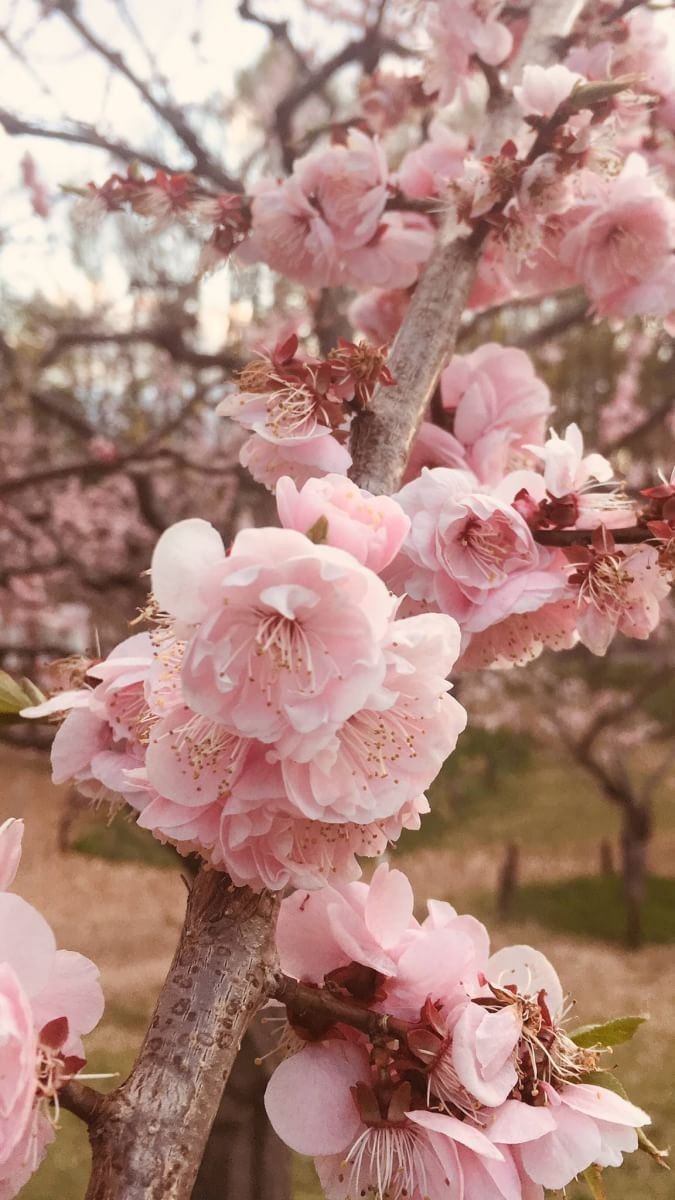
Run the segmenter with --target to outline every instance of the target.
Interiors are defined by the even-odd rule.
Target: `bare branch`
[[[593,530],[561,529],[539,530],[533,532],[534,540],[540,544],[550,546],[565,546],[588,545],[592,544],[594,535],[597,531]],[[648,528],[642,525],[637,525],[624,528],[611,529],[611,534],[616,544],[638,544],[650,541],[654,542],[658,540]]]
[[[315,988],[283,975],[278,980],[273,995],[288,1007],[297,1018],[319,1014],[330,1016],[338,1023],[346,1024],[365,1033],[372,1038],[392,1036],[405,1039],[411,1027],[410,1023],[393,1016],[372,1011],[362,1005],[342,998],[325,988]]]
[[[59,1093],[59,1101],[60,1107],[74,1114],[88,1126],[91,1126],[100,1113],[104,1098],[102,1094],[73,1078]]]
[[[86,25],[79,15],[77,0],[57,0],[53,8],[59,11],[85,42],[117,72],[128,81],[162,121],[170,127],[194,159],[193,171],[211,180],[219,186],[228,190],[238,192],[242,190],[240,182],[231,178],[223,168],[213,158],[178,108],[168,100],[159,100],[150,87],[133,71],[120,52],[109,47]]]
[[[81,122],[69,122],[61,126],[50,126],[20,118],[3,108],[0,111],[0,125],[8,135],[14,137],[31,136],[74,144],[85,145],[103,150],[127,163],[140,162],[156,170],[171,171],[171,167],[151,153],[131,146],[101,134],[91,125]]]

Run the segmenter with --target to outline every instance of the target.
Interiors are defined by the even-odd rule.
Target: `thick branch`
[[[352,476],[358,484],[379,495],[397,489],[418,426],[429,403],[443,365],[453,352],[462,316],[488,230],[487,226],[467,238],[454,240],[455,217],[450,215],[441,227],[435,249],[416,290],[388,362],[396,383],[393,387],[378,388],[368,409],[356,420],[352,447],[353,461]],[[531,62],[546,66],[552,59],[552,39],[566,26],[577,8],[576,0],[538,0],[532,7],[529,25],[512,69],[512,77],[517,80],[524,65]],[[482,156],[499,150],[506,140],[516,134],[522,119],[510,92],[495,101],[479,151]]]
[[[86,1200],[188,1200],[227,1078],[249,1022],[272,990],[274,978],[273,936],[278,900],[267,893],[255,895],[247,889],[235,889],[224,874],[202,869],[190,892],[186,919],[179,945],[137,1061],[129,1079],[116,1091],[104,1098],[90,1128],[94,1164]]]

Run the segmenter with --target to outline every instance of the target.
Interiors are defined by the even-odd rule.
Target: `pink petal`
[[[648,1114],[612,1090],[587,1084],[569,1084],[559,1093],[565,1105],[577,1111],[602,1121],[634,1127],[639,1127],[652,1122]]]
[[[547,958],[538,951],[526,945],[515,945],[506,947],[492,955],[489,961],[486,973],[491,982],[496,983],[503,987],[514,984],[521,994],[536,996],[543,989],[546,994],[546,1003],[553,1018],[558,1017],[562,1011],[564,1003],[563,991],[557,973]]]
[[[207,603],[203,593],[203,587],[213,572],[225,559],[225,552],[221,536],[210,523],[199,518],[192,518],[174,524],[161,535],[153,553],[151,570],[153,591],[161,609],[190,624],[198,622],[207,612]]]
[[[497,1111],[494,1119],[489,1128],[490,1139],[497,1143],[514,1144],[535,1140],[546,1133],[550,1132],[557,1126],[550,1108],[529,1106],[517,1100],[507,1100]]]
[[[363,1125],[350,1090],[356,1083],[369,1079],[368,1057],[364,1049],[356,1044],[332,1041],[327,1044],[307,1045],[304,1050],[281,1063],[272,1076],[265,1094],[265,1108],[275,1132],[289,1147],[298,1153],[316,1156],[347,1152]]]
[[[12,885],[20,862],[24,827],[24,820],[9,818],[0,827],[0,891],[5,891]]]
[[[382,863],[376,870],[372,878],[364,914],[366,927],[377,942],[385,949],[395,945],[409,925],[413,915],[414,897],[411,885],[408,879],[401,871],[389,869],[387,863]]]
[[[501,1151],[480,1131],[466,1122],[442,1113],[419,1110],[406,1113],[407,1117],[414,1123],[434,1132],[441,1134],[454,1142],[458,1142],[480,1155],[498,1161],[502,1161],[504,1157]]]
[[[27,901],[13,894],[3,892],[0,896],[0,944],[2,960],[12,967],[27,995],[31,997],[41,990],[48,979],[56,949],[54,936],[47,922]]]

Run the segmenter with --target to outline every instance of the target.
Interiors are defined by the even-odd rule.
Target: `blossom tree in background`
[[[406,876],[382,864],[362,883],[360,858],[377,858],[429,810],[424,792],[453,751],[467,719],[447,677],[524,665],[548,650],[606,653],[618,635],[644,642],[657,629],[672,580],[675,486],[671,475],[624,483],[573,421],[556,427],[551,391],[523,349],[479,335],[492,310],[548,298],[560,320],[571,290],[596,319],[670,321],[675,311],[675,202],[670,198],[672,70],[658,16],[646,8],[533,0],[523,9],[441,0],[335,6],[314,1],[307,10],[357,31],[338,56],[316,66],[302,57],[297,84],[274,108],[280,161],[243,182],[221,169],[178,110],[105,45],[73,3],[56,4],[53,11],[148,100],[194,158],[194,170],[175,173],[148,161],[81,190],[78,219],[90,222],[127,209],[146,224],[148,238],[171,223],[201,234],[200,269],[258,262],[308,293],[309,329],[274,327],[220,397],[215,416],[244,430],[239,465],[275,497],[278,522],[223,535],[206,513],[167,524],[152,551],[150,590],[135,631],[107,654],[76,663],[69,686],[46,698],[8,683],[8,703],[25,720],[58,720],[51,756],[55,782],[72,779],[91,800],[127,806],[143,829],[200,861],[176,954],[134,1069],[122,1085],[105,1096],[78,1081],[63,1026],[46,1043],[58,1060],[46,1095],[86,1121],[94,1154],[88,1200],[189,1198],[224,1084],[251,1019],[268,1000],[282,1004],[280,1056],[266,1094],[269,1120],[288,1146],[313,1156],[328,1200],[370,1195],[380,1200],[534,1200],[584,1174],[598,1197],[603,1173],[640,1145],[661,1160],[642,1130],[650,1117],[623,1095],[602,1054],[636,1030],[636,1017],[575,1031],[557,973],[539,950],[517,945],[492,954],[483,925],[434,900],[420,923]],[[17,1150],[42,1085],[29,1071],[36,1023],[10,979],[7,998],[14,1014],[7,1064],[9,1131],[0,1164]],[[333,111],[327,125],[296,127],[298,111],[342,66],[355,61],[372,69],[345,120]],[[613,418],[625,427],[637,370],[629,360]],[[289,24],[239,7],[292,49]],[[405,72],[374,72],[386,50],[406,64]],[[342,331],[344,291],[360,340]],[[466,354],[457,339],[467,321],[479,332]],[[85,981],[83,974],[72,992],[84,1007]],[[13,862],[13,826],[3,836]],[[21,1150],[24,1175],[36,1160]]]

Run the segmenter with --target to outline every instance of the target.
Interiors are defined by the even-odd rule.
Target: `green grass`
[[[509,915],[510,919],[534,920],[543,926],[561,933],[619,943],[623,942],[625,930],[625,914],[621,891],[621,883],[618,878],[598,876],[573,878],[549,883],[532,883],[521,886],[516,892]],[[646,882],[643,912],[644,943],[666,944],[675,941],[675,879],[652,876]]]
[[[108,819],[95,812],[88,812],[78,817],[72,843],[72,849],[80,853],[102,858],[115,862],[142,862],[154,867],[175,868],[179,861],[174,849],[157,841],[149,832],[140,828],[129,816],[122,812]]]

